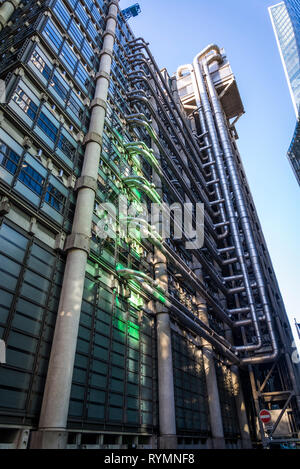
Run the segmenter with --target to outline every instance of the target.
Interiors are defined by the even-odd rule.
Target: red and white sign
[[[265,424],[266,424],[270,423],[271,419],[271,415],[269,411],[267,410],[261,410],[261,411],[259,415],[261,421]]]

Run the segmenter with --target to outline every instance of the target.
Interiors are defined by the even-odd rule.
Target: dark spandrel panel
[[[94,373],[91,376],[91,385],[97,387],[101,388],[105,388],[107,385],[107,378],[106,376]]]
[[[104,405],[98,405],[89,403],[88,406],[87,412],[88,418],[92,419],[93,420],[103,420],[104,418],[105,413],[105,409]]]
[[[3,223],[0,229],[0,251],[22,263],[25,254],[25,250],[27,246],[28,240],[23,236],[8,226]]]
[[[12,349],[12,348],[8,347],[6,355],[7,361],[10,365],[16,367],[21,368],[28,371],[32,371],[34,363],[34,355],[32,355]]]
[[[28,301],[21,298],[19,298],[17,302],[16,309],[16,311],[25,314],[26,316],[30,316],[33,319],[37,321],[41,321],[42,320],[44,309]]]
[[[38,341],[32,337],[26,336],[18,332],[11,331],[9,335],[7,343],[8,345],[24,351],[28,353],[35,353]]]
[[[1,407],[19,410],[23,410],[25,407],[26,402],[27,394],[26,392],[3,389],[0,388],[0,397]]]
[[[22,314],[15,314],[12,322],[12,326],[14,329],[18,329],[22,331],[34,335],[32,336],[37,336],[40,334],[41,328],[41,323]]]
[[[9,387],[17,389],[24,390],[28,387],[30,378],[30,375],[26,373],[8,369],[9,368],[3,368],[1,369],[0,378],[0,386],[1,384],[0,391],[2,386]]]
[[[70,401],[69,412],[69,414],[72,416],[81,416],[83,412],[83,406],[82,402],[74,401],[72,398]]]

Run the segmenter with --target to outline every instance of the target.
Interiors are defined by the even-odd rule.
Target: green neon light
[[[140,201],[142,196],[141,194],[135,187],[132,191],[133,191],[136,196],[137,196]]]

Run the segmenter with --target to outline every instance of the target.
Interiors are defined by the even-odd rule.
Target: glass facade
[[[274,30],[276,36],[284,67],[288,81],[296,114],[298,117],[298,113],[300,102],[300,4],[298,0],[286,0],[269,8]]]
[[[288,82],[295,111],[297,118],[297,123],[295,131],[288,153],[288,158],[291,164],[299,185],[300,185],[300,174],[299,170],[300,166],[299,131],[300,90],[300,0],[285,0],[269,8],[272,22],[283,64]]]

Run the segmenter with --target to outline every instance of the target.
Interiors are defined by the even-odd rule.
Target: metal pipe
[[[223,292],[223,293],[227,294],[226,288],[225,288],[223,280],[218,275],[215,271],[213,266],[208,263],[200,250],[194,252],[195,257],[205,266],[218,286]],[[124,148],[129,148],[129,152],[134,152],[134,150],[141,154],[152,166],[152,159],[155,158],[154,155],[150,154],[147,146],[142,142],[136,142],[136,144],[143,147],[144,151],[140,151],[139,147],[135,148],[135,143],[131,142],[133,143],[126,144]],[[156,159],[155,169],[161,178],[166,184],[173,195],[177,196],[178,200],[183,204],[184,202],[181,197],[176,191],[167,177],[162,171],[159,167]],[[214,258],[222,265],[227,265],[229,261],[231,262],[232,260],[221,260],[218,258],[216,258],[216,254],[212,246],[209,243],[208,247]],[[206,239],[207,244],[209,239]]]
[[[229,359],[231,363],[240,364],[240,361],[236,354],[235,350],[228,341],[216,333],[204,323],[187,310],[184,306],[179,303],[179,307],[175,305],[175,299],[166,293],[163,295],[155,290],[149,285],[145,283],[145,279],[140,277],[138,271],[135,276],[131,273],[130,275],[136,282],[140,284],[144,291],[163,304],[173,312],[178,320],[199,336],[204,338],[219,350],[224,355]],[[117,270],[117,274],[122,271],[127,269]]]
[[[162,145],[161,145],[159,140],[148,121],[146,120],[144,115],[134,114],[135,115],[126,116],[127,122],[131,125],[140,126],[146,128],[146,129],[150,136],[156,143],[160,151],[164,155],[174,171],[176,175],[181,181],[183,187],[187,193],[191,193],[185,181],[180,172]],[[216,249],[212,244],[209,238],[207,236],[205,239],[205,243],[210,252],[213,256],[216,261],[220,266],[224,262],[220,257]],[[192,199],[196,204],[197,202],[193,195]],[[215,232],[212,226],[212,233],[214,236]],[[183,203],[182,199],[179,195],[179,199]],[[206,218],[207,223],[209,224],[209,220]],[[194,217],[191,218],[194,220]]]
[[[164,134],[167,141],[172,148],[174,152],[184,165],[185,167],[185,171],[193,185],[194,189],[198,192],[202,200],[205,204],[208,211],[213,216],[213,211],[211,210],[210,205],[208,198],[209,194],[202,191],[199,186],[187,164],[182,160],[180,153],[172,140],[169,136],[169,133],[166,129],[163,123],[152,106],[149,100],[146,97],[136,94],[131,95],[131,100],[140,102],[147,106]],[[198,173],[198,176],[202,184],[201,185],[205,188],[207,184],[202,175]],[[135,93],[141,90],[136,90],[132,93]],[[177,129],[173,129],[174,134]],[[172,125],[171,120],[169,125]],[[162,113],[164,110],[162,107]]]
[[[240,238],[238,226],[234,208],[232,202],[227,180],[227,177],[223,162],[223,156],[218,137],[214,121],[213,113],[210,104],[203,75],[200,66],[199,60],[203,57],[210,51],[214,49],[213,45],[209,46],[196,56],[193,63],[200,98],[212,143],[214,155],[214,159],[216,162],[218,174],[220,180],[226,208],[230,223],[230,227],[233,240],[236,247],[236,254],[241,267],[242,272],[244,279],[244,283],[247,296],[256,337],[257,339],[257,344],[253,345],[245,345],[241,350],[247,351],[252,350],[259,350],[262,345],[262,340],[255,307],[255,302],[252,291],[249,277]]]
[[[236,202],[237,207],[247,246],[257,286],[261,300],[266,320],[269,335],[273,352],[268,358],[274,360],[278,353],[278,348],[276,339],[273,328],[270,308],[258,255],[252,231],[249,215],[246,208],[246,205],[234,158],[231,141],[228,132],[220,102],[212,80],[206,59],[203,62],[203,69],[206,76],[206,80],[209,94],[211,99],[213,110],[223,149],[228,172]],[[260,360],[266,360],[269,356],[265,356]],[[200,69],[199,62],[197,58],[198,71]],[[219,48],[215,51],[219,54]]]
[[[212,152],[212,145],[210,144],[209,135],[206,124],[203,110],[201,104],[201,100],[198,88],[194,71],[192,65],[189,64],[178,68],[177,72],[177,76],[180,77],[184,68],[188,68],[191,75],[191,78],[195,95],[196,102],[198,110],[200,123],[204,138],[204,142],[206,146],[208,158],[208,162],[207,164],[211,166],[213,179],[218,180],[214,185],[217,200],[220,201],[218,204],[219,205],[221,218],[223,223],[227,223],[228,221],[225,213],[224,202],[222,198],[220,186],[220,180],[217,176],[216,167],[216,162]],[[223,233],[219,235],[219,239],[224,239],[229,235],[229,231],[227,227],[226,227]]]
[[[162,251],[162,253],[168,257],[168,258],[176,267],[187,279],[202,296],[207,300],[208,304],[212,307],[219,318],[221,320],[232,328],[233,324],[231,320],[226,313],[216,302],[209,294],[203,283],[199,280],[193,271],[187,267],[183,260],[175,253],[171,249],[166,242],[162,242],[156,238],[156,233],[149,231],[149,241],[155,246]],[[141,223],[135,219],[131,219],[129,216],[128,221],[136,221],[136,225],[148,225],[143,219]],[[136,273],[136,271],[132,271]]]

